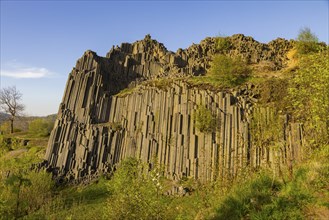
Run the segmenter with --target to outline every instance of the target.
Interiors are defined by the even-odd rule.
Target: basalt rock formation
[[[270,108],[258,108],[254,105],[255,99],[252,94],[252,85],[247,85],[234,90],[214,90],[195,87],[184,80],[188,76],[204,75],[210,64],[211,58],[216,52],[216,38],[207,38],[199,44],[194,44],[185,50],[180,49],[175,53],[168,51],[164,46],[147,35],[143,40],[132,43],[124,43],[119,47],[113,47],[104,58],[91,51],[86,51],[78,61],[69,76],[54,128],[50,137],[45,158],[50,169],[58,176],[74,179],[110,171],[123,159],[129,157],[137,157],[151,166],[157,163],[163,166],[165,176],[171,179],[179,179],[183,177],[193,177],[201,181],[208,181],[235,175],[246,166],[252,167],[267,166],[274,167],[276,163],[288,163],[294,159],[298,159],[302,148],[302,130],[298,124],[291,124],[282,119],[282,145],[279,150],[266,148],[257,144],[257,138],[252,135],[253,112],[258,112],[263,120],[263,126],[266,127],[274,113]],[[251,38],[238,34],[228,38],[231,47],[224,53],[229,56],[240,56],[252,65],[263,61],[271,62],[279,69],[285,65],[288,59],[286,55],[294,43],[283,39],[278,39],[266,44],[260,43]],[[211,112],[215,125],[210,131],[202,132],[197,129],[195,115],[201,105]],[[160,79],[166,79],[165,84],[153,83]]]

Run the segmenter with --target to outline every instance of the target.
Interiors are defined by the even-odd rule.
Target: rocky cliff
[[[266,128],[274,113],[270,108],[257,108],[252,94],[252,85],[247,85],[233,90],[214,90],[198,88],[188,83],[186,77],[206,74],[212,57],[217,51],[215,38],[207,38],[199,44],[195,44],[185,50],[180,49],[175,53],[168,51],[164,46],[147,35],[143,40],[132,43],[124,43],[119,47],[113,47],[104,58],[91,51],[86,51],[78,61],[69,76],[54,128],[49,140],[46,156],[48,166],[56,175],[73,179],[113,170],[116,164],[128,157],[138,157],[152,167],[156,162],[163,166],[165,176],[171,179],[179,179],[183,177],[193,177],[201,181],[206,181],[236,175],[242,168],[265,166],[274,167],[276,163],[285,164],[299,158],[302,144],[302,130],[299,124],[290,124],[283,120],[280,124],[282,145],[277,148],[268,148],[257,143],[257,137],[253,135],[254,111],[262,118],[262,126]],[[224,52],[227,56],[240,56],[252,65],[263,61],[271,62],[279,69],[285,65],[288,59],[286,54],[292,47],[292,42],[280,38],[267,44],[260,43],[251,38],[239,34],[228,38],[230,42],[229,49]],[[211,130],[201,132],[196,126],[196,115],[201,105],[210,112],[215,125]],[[160,84],[155,82],[160,79],[167,79]]]

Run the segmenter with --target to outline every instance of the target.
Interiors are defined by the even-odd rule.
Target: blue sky
[[[328,1],[5,1],[1,0],[1,88],[14,85],[22,92],[27,115],[45,115],[56,113],[62,97],[68,74],[75,65],[76,61],[86,50],[91,49],[103,57],[113,45],[119,45],[123,42],[132,42],[142,39],[148,33],[154,38],[163,43],[170,50],[175,51],[179,48],[185,48],[194,43],[198,43],[207,36],[215,36],[221,33],[229,36],[233,34],[240,33],[253,37],[257,40],[265,43],[278,37],[289,39],[295,39],[300,28],[306,26],[310,27],[320,40],[328,43]]]

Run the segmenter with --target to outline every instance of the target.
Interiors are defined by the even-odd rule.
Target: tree
[[[301,54],[306,54],[314,52],[317,52],[319,49],[318,38],[315,34],[311,32],[311,29],[307,27],[303,27],[305,28],[300,29],[299,33],[296,40],[297,40],[297,43],[296,48],[298,53]]]
[[[10,123],[10,133],[13,133],[14,129],[14,125],[13,125],[15,118],[25,109],[24,105],[20,103],[22,96],[22,94],[17,90],[15,86],[11,86],[13,87],[9,87],[1,89],[0,94],[0,105],[1,107],[5,112],[10,114],[10,119],[9,117]]]

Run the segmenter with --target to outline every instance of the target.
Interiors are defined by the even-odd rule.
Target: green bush
[[[9,121],[5,121],[1,123],[0,126],[0,132],[3,134],[9,134],[10,132],[10,123]]]
[[[213,115],[211,111],[204,106],[202,105],[200,105],[196,111],[195,116],[195,125],[197,129],[199,129],[200,132],[206,132],[204,133],[214,132],[216,128],[216,119]]]
[[[239,85],[246,81],[250,75],[251,71],[251,70],[243,60],[239,57],[232,58],[224,55],[215,55],[211,64],[210,72],[210,76],[215,79],[221,81],[222,86],[229,86],[227,87],[235,86]]]
[[[307,138],[309,143],[315,142],[316,143],[329,143],[329,119],[328,115],[329,109],[329,64],[328,66],[329,55],[328,50],[319,53],[311,54],[302,57],[299,62],[299,68],[294,75],[290,82],[288,89],[287,103],[291,103],[290,107],[290,111],[296,121],[304,123],[305,134],[309,134]]]
[[[53,127],[53,122],[49,120],[43,119],[36,119],[31,122],[30,121],[29,128],[29,133],[37,136],[44,137],[48,136],[50,133]]]
[[[285,98],[287,94],[287,91],[288,83],[287,79],[273,78],[269,78],[271,79],[265,79],[267,80],[261,82],[257,85],[260,97],[259,98],[259,103],[265,105],[271,104],[271,103],[275,105],[276,106],[272,106],[277,109],[283,111],[287,104],[285,101]]]
[[[52,196],[51,193],[54,185],[50,174],[45,171],[36,172],[32,171],[27,172],[22,170],[18,171],[20,172],[11,173],[10,176],[3,181],[1,181],[0,188],[0,200],[3,201],[0,208],[0,215],[7,219],[11,219],[21,217],[29,213],[33,212],[37,210],[48,201],[50,201]]]
[[[0,135],[0,157],[6,153],[7,152],[13,149],[12,148],[12,147],[10,143],[8,143],[8,138],[5,138],[4,135]],[[0,164],[1,166],[1,162]]]
[[[231,42],[228,37],[217,37],[216,40],[216,51],[220,53],[224,53],[228,51],[231,47],[232,46]]]
[[[122,162],[112,178],[108,184],[108,188],[111,195],[108,200],[105,213],[106,219],[164,219],[165,208],[162,190],[161,192],[160,174],[157,172],[153,172],[147,173],[147,166],[137,159],[133,158],[129,158]]]

